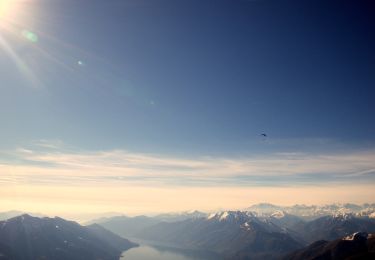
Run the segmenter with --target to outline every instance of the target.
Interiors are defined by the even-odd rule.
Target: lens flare
[[[38,42],[38,36],[34,33],[28,30],[24,30],[23,32],[22,30],[22,36],[27,40],[34,43]]]

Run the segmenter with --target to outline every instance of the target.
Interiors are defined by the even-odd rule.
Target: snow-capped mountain
[[[264,217],[261,218],[266,219],[271,222],[283,229],[287,231],[293,230],[293,228],[297,225],[304,224],[305,222],[303,219],[297,216],[288,213],[283,211],[278,210],[268,216]]]
[[[137,235],[141,238],[149,240],[155,240],[190,248],[209,250],[223,255],[227,257],[257,257],[261,255],[271,257],[272,255],[279,254],[301,247],[302,245],[282,229],[273,223],[269,221],[257,218],[253,213],[244,211],[224,211],[222,212],[214,213],[205,218],[190,219],[183,221],[171,223],[162,222],[142,231]]]
[[[330,216],[326,216],[301,224],[297,225],[292,229],[301,234],[306,241],[312,242],[318,240],[333,240],[351,234],[360,230],[365,231],[371,233],[375,232],[375,222],[373,219],[365,218],[358,218],[355,214],[349,213],[339,213]]]
[[[195,210],[193,211],[187,211],[175,213],[168,213],[156,215],[154,218],[160,220],[160,221],[171,222],[181,221],[192,218],[203,218],[207,217],[208,214],[200,211]]]
[[[256,204],[246,209],[246,210],[254,212],[259,216],[269,216],[277,212],[284,212],[292,215],[297,216],[306,220],[312,220],[324,216],[330,215],[334,215],[340,213],[349,213],[354,214],[358,217],[373,217],[375,212],[375,204],[367,204],[359,205],[348,203],[341,204],[339,203],[335,204],[319,205],[301,205],[299,204],[291,206],[279,206],[271,204],[264,203]]]
[[[256,217],[252,212],[244,211],[224,211],[220,212],[212,213],[206,217],[209,220],[223,221],[236,222],[241,223],[249,220],[256,219]]]
[[[225,257],[262,258],[278,257],[286,252],[299,248],[319,239],[331,240],[346,236],[357,231],[375,232],[375,219],[369,218],[372,205],[359,206],[348,204],[339,204],[320,206],[313,206],[297,205],[289,207],[282,207],[269,204],[261,204],[260,207],[254,206],[250,210],[242,211],[223,211],[212,213],[207,215],[199,212],[193,212],[177,214],[165,214],[152,217],[139,216],[135,217],[120,217],[110,218],[101,224],[112,231],[122,235],[131,233],[132,237],[153,241],[179,247],[211,251]],[[302,216],[294,215],[290,212],[298,213]],[[183,218],[183,220],[173,221],[171,220]],[[321,217],[317,217],[321,214],[327,214]]]

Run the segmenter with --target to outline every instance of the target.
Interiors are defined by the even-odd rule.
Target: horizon
[[[277,207],[284,208],[283,213],[286,208],[290,208],[298,206],[311,207],[318,207],[337,206],[342,207],[355,205],[361,207],[375,205],[375,202],[369,203],[358,204],[354,203],[338,203],[316,204],[293,204],[285,205],[275,204],[264,202],[259,202],[261,203],[251,204],[250,206],[243,208],[226,208],[228,209],[221,208],[219,209],[206,211],[194,209],[193,210],[175,211],[147,212],[135,214],[129,214],[125,212],[96,212],[80,214],[81,213],[76,213],[66,214],[68,213],[57,214],[41,212],[33,212],[16,209],[4,211],[0,211],[0,215],[3,214],[12,214],[12,218],[26,214],[34,217],[41,218],[45,217],[50,218],[58,217],[63,218],[67,220],[72,220],[84,225],[93,221],[103,219],[110,219],[114,217],[128,217],[130,218],[146,216],[147,217],[156,217],[160,215],[180,215],[193,213],[197,212],[207,214],[207,215],[220,213],[225,212],[257,212],[249,208],[258,207],[264,205],[273,206]],[[348,213],[354,213],[352,212],[345,212]],[[278,210],[274,211],[277,212]]]
[[[375,42],[373,6],[369,1],[359,1],[229,0],[180,0],[69,1],[63,0],[0,0],[0,212],[16,209],[65,216],[85,216],[106,212],[123,212],[130,215],[199,210],[240,209],[263,202],[279,205],[347,203],[374,203],[375,193],[375,87]]]

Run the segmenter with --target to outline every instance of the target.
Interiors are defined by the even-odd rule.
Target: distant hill
[[[26,214],[24,215],[12,218],[5,221],[0,221],[0,259],[5,260],[9,259],[16,260],[23,260],[46,259],[61,260],[65,259],[76,260],[98,259],[107,260],[118,260],[122,252],[137,245],[106,230],[102,227],[95,225],[84,227],[75,222],[65,220],[57,217],[53,218],[37,218]]]
[[[150,227],[160,222],[160,220],[151,217],[143,216],[130,217],[122,216],[116,216],[118,217],[106,218],[102,219],[96,222],[105,228],[123,237],[131,237],[135,236],[142,230]]]
[[[136,236],[143,230],[148,228],[161,222],[176,222],[185,220],[190,219],[202,218],[207,217],[207,214],[202,212],[196,211],[191,212],[171,213],[167,213],[158,215],[151,217],[141,215],[141,216],[130,217],[124,216],[119,216],[102,218],[90,221],[88,224],[95,223],[99,224],[109,230],[124,237],[131,237]]]
[[[344,237],[331,242],[323,240],[317,241],[313,243],[305,248],[301,249],[289,254],[282,259],[284,260],[319,260],[317,259],[325,260],[358,259],[356,260],[367,259],[375,259],[375,234],[368,234],[364,232],[358,232],[348,236]]]

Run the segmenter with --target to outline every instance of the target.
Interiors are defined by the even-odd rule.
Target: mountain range
[[[121,217],[109,218],[99,224],[112,231],[122,236],[126,235],[144,240],[161,242],[178,247],[212,251],[228,258],[245,259],[276,258],[284,254],[308,245],[318,240],[334,240],[358,231],[375,232],[375,219],[371,216],[373,204],[359,206],[352,204],[321,206],[305,206],[301,205],[289,207],[289,212],[285,211],[285,207],[276,206],[269,204],[262,204],[250,207],[255,211],[225,211],[208,214],[200,213],[190,217],[186,213],[185,217],[179,216],[182,220],[173,221],[164,214],[162,220],[159,216],[151,217],[142,216],[134,217]],[[299,213],[299,215],[294,215],[290,212]],[[320,216],[325,211],[326,215]]]
[[[96,219],[90,221],[84,224],[89,225],[94,223],[98,223],[104,226],[109,230],[111,230],[120,235],[124,237],[134,237],[143,230],[153,226],[161,222],[174,222],[183,221],[189,219],[203,218],[207,216],[207,214],[203,212],[195,211],[188,211],[190,212],[170,213],[161,214],[151,217],[142,215],[140,216],[130,217],[122,215],[123,216],[108,217]]]
[[[318,240],[333,240],[347,235],[358,231],[375,232],[375,219],[362,217],[357,217],[352,214],[338,214],[336,215],[324,216],[314,220],[305,223],[301,223],[297,224],[293,227],[293,230],[302,236],[305,241],[312,242]]]
[[[268,258],[303,247],[300,243],[279,227],[270,222],[264,222],[248,212],[234,211],[215,213],[205,218],[188,219],[183,221],[175,222],[161,222],[140,232],[137,236],[143,239],[160,241],[172,244],[177,244],[186,248],[209,250],[218,253],[224,257],[230,258],[235,257]]]
[[[305,220],[312,220],[323,216],[339,214],[352,214],[358,217],[367,217],[375,218],[375,204],[370,204],[368,203],[360,205],[349,203],[340,203],[321,205],[308,205],[298,204],[291,206],[283,206],[275,205],[267,203],[261,203],[250,206],[244,210],[249,211],[256,213],[259,216],[268,216],[275,213],[277,211],[281,211],[292,215],[297,216]]]
[[[147,216],[119,216],[96,219],[82,226],[77,223],[59,218],[40,218],[23,215],[0,222],[0,259],[74,259],[118,259],[122,251],[138,245],[128,241],[125,237],[167,246],[185,249],[204,251],[220,256],[216,259],[279,259],[283,257],[287,259],[339,259],[342,255],[351,257],[362,256],[373,256],[373,236],[369,234],[363,242],[359,237],[364,237],[368,233],[375,233],[374,204],[357,205],[353,204],[335,204],[320,206],[297,205],[285,207],[262,203],[250,207],[241,211],[222,211],[211,213],[195,211]]]

